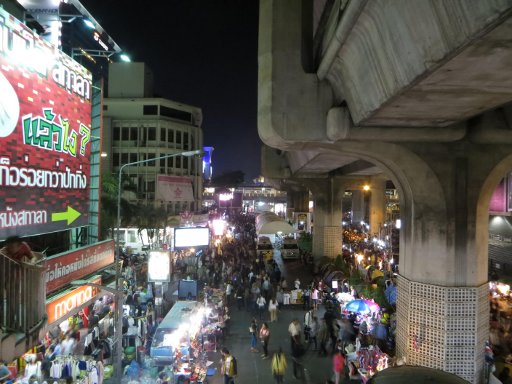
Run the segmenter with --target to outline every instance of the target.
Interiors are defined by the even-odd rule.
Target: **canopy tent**
[[[259,214],[256,218],[256,231],[258,235],[263,234],[274,234],[280,232],[286,234],[293,233],[294,231],[293,227],[288,223],[284,220],[272,212],[266,212]]]
[[[399,366],[383,370],[375,374],[368,382],[368,384],[397,384],[414,382],[416,384],[467,384],[467,381],[453,374],[435,369],[418,366]]]

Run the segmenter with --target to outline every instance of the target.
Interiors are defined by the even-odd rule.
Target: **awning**
[[[256,230],[258,234],[275,234],[281,232],[284,234],[289,234],[295,232],[292,226],[284,220],[272,212],[265,212],[260,214],[256,218]]]

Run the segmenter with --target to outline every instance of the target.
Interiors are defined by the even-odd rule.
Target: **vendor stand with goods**
[[[154,366],[165,366],[164,371],[170,383],[179,382],[186,379],[188,383],[205,383],[207,373],[214,374],[207,371],[212,362],[207,361],[206,353],[209,340],[204,337],[203,331],[210,331],[215,328],[210,322],[213,309],[195,301],[177,301],[159,325],[155,333],[150,353]],[[157,370],[152,370],[155,374]]]

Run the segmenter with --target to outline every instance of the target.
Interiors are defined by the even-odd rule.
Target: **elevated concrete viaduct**
[[[316,203],[314,256],[339,253],[341,246],[339,222],[341,215],[340,196],[347,178],[363,175],[391,179],[399,192],[402,227],[400,238],[400,275],[398,280],[397,329],[397,353],[411,364],[427,366],[455,373],[473,383],[483,383],[484,345],[488,337],[489,310],[487,281],[488,213],[491,195],[498,183],[512,168],[512,2],[508,0],[437,0],[260,0],[258,127],[260,137],[268,147],[263,150],[262,167],[265,177],[300,180],[312,191]]]

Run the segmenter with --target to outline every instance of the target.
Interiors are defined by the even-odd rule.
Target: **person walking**
[[[333,357],[333,369],[335,381],[335,384],[340,384],[341,380],[341,379],[344,375],[345,363],[345,358],[341,350],[341,346],[338,346],[336,352]]]
[[[258,349],[256,348],[257,344],[257,337],[258,327],[257,322],[255,318],[254,317],[249,328],[249,331],[251,335],[251,352],[258,352]]]
[[[277,317],[278,303],[275,297],[269,301],[268,309],[270,313],[270,321],[272,322],[277,321]]]
[[[267,323],[265,322],[264,322],[261,327],[259,332],[259,336],[261,341],[263,350],[263,354],[260,356],[264,359],[268,359],[268,346],[270,334],[270,330]]]
[[[314,315],[310,324],[309,337],[309,343],[314,343],[314,349],[312,350],[316,351],[318,349],[317,340],[317,335],[319,328],[318,318]]]
[[[234,358],[226,347],[223,347],[221,350],[222,357],[221,366],[221,373],[224,377],[224,384],[234,384],[234,378],[237,374],[236,360]]]
[[[262,320],[264,311],[265,311],[266,299],[260,294],[256,300],[257,310],[258,308],[259,319]]]
[[[320,344],[319,352],[319,356],[325,356],[328,354],[326,346],[329,339],[329,333],[327,325],[325,321],[326,320],[322,318],[320,324],[317,336]]]
[[[281,347],[279,347],[278,351],[273,355],[271,367],[272,371],[272,373],[275,379],[277,384],[283,383],[284,376],[285,370],[286,372],[287,363],[285,355],[283,352]]]

